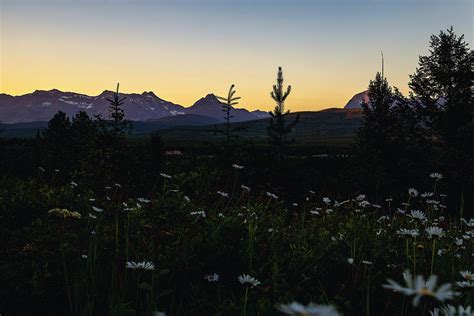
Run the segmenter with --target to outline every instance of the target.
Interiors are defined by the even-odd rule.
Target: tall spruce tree
[[[397,118],[394,113],[392,106],[395,101],[395,94],[385,77],[379,72],[375,75],[375,79],[370,81],[368,89],[368,101],[361,104],[363,111],[363,123],[357,134],[357,140],[356,144],[361,172],[362,182],[375,184],[374,192],[378,192],[383,184],[387,181],[387,176],[392,168],[395,148],[394,147],[397,123]]]
[[[131,123],[127,120],[125,120],[125,115],[124,111],[122,107],[126,98],[126,97],[121,98],[119,94],[119,83],[117,83],[117,87],[112,99],[106,98],[110,102],[109,109],[110,116],[112,120],[109,124],[111,133],[115,137],[123,137],[126,131],[131,128]]]
[[[430,48],[428,56],[419,56],[419,64],[414,74],[410,76],[409,86],[412,90],[411,101],[417,113],[425,126],[425,132],[433,150],[433,155],[438,161],[438,169],[449,171],[447,181],[451,183],[449,196],[458,195],[456,202],[462,214],[465,203],[465,197],[469,195],[471,205],[474,205],[472,195],[465,192],[474,192],[474,159],[473,155],[474,139],[472,128],[473,99],[472,90],[472,71],[473,55],[463,35],[457,36],[452,27],[444,31],[440,31],[439,35],[432,35],[429,44]]]
[[[71,160],[72,149],[71,136],[71,123],[69,118],[65,112],[58,111],[48,123],[47,128],[42,132],[41,137],[44,149],[44,160],[42,163],[44,167],[50,170],[58,169],[68,173]]]
[[[126,133],[131,132],[132,123],[125,119],[125,114],[122,107],[126,98],[119,95],[119,83],[117,83],[117,87],[112,98],[106,98],[110,103],[109,107],[110,119],[105,119],[99,116],[97,117],[101,131],[102,131],[100,139],[101,145],[103,152],[103,179],[106,181],[117,181],[115,182],[126,181],[130,175],[125,174],[127,163],[127,150],[123,149],[128,146],[125,139]]]
[[[271,116],[267,130],[270,138],[270,142],[278,148],[278,156],[280,161],[284,145],[291,143],[295,140],[287,140],[286,137],[292,130],[299,120],[299,113],[292,122],[288,123],[286,121],[286,116],[290,113],[289,109],[285,111],[285,102],[291,91],[291,85],[289,85],[285,92],[283,85],[284,80],[283,77],[283,72],[281,67],[279,66],[277,76],[277,84],[273,85],[273,89],[271,92],[271,97],[276,103],[274,110],[269,113]]]
[[[457,37],[452,27],[445,31],[441,31],[438,36],[432,35],[430,39],[430,55],[419,57],[419,65],[414,74],[410,76],[409,86],[412,91],[412,100],[420,116],[432,134],[432,138],[446,141],[451,143],[455,142],[459,135],[459,130],[464,128],[471,121],[472,103],[471,85],[472,75],[471,65],[472,55],[463,35]]]

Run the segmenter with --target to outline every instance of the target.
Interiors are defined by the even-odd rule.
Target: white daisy
[[[341,315],[337,311],[333,306],[325,305],[317,305],[313,303],[309,303],[309,304],[305,306],[297,302],[293,302],[288,304],[282,304],[278,306],[278,310],[283,313],[288,315],[313,316],[336,316]]]
[[[409,271],[405,271],[403,275],[405,282],[407,286],[403,287],[394,281],[389,279],[387,280],[388,284],[382,286],[385,288],[393,290],[393,291],[401,293],[407,296],[411,296],[414,295],[413,302],[413,306],[418,306],[421,298],[426,296],[434,298],[442,302],[446,300],[452,300],[458,293],[451,290],[451,284],[447,283],[442,285],[436,290],[437,276],[432,274],[426,281],[421,274],[414,279]]]
[[[217,282],[219,279],[219,275],[217,273],[213,273],[213,274],[206,275],[204,278],[209,282]]]
[[[126,263],[126,268],[133,269],[153,270],[155,269],[155,265],[150,261],[134,262],[136,261],[130,261]]]
[[[425,229],[425,230],[429,236],[430,240],[433,236],[439,237],[443,237],[444,236],[444,232],[442,228],[435,226],[431,226]]]
[[[93,206],[92,205],[92,209],[96,212],[100,213],[104,211],[103,209]]]
[[[251,287],[259,286],[258,285],[262,283],[256,279],[255,278],[251,276],[246,274],[241,274],[243,275],[238,276],[238,279],[240,283],[245,285],[246,284],[250,284]]]

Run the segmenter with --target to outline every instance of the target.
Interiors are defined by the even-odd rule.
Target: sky
[[[235,83],[238,96],[242,97],[239,108],[270,110],[275,106],[269,94],[275,81],[278,66],[283,67],[285,83],[293,86],[285,106],[294,111],[315,110],[331,107],[342,107],[353,95],[366,89],[369,81],[381,67],[381,50],[385,58],[385,73],[390,83],[407,94],[409,77],[416,69],[419,55],[427,55],[430,35],[452,26],[456,33],[463,35],[472,48],[474,8],[473,0],[218,0],[0,0],[0,93],[19,95],[41,90],[57,89],[97,95],[104,90],[113,90],[118,81],[123,93],[153,91],[163,99],[187,106],[209,93],[225,95],[230,85]]]

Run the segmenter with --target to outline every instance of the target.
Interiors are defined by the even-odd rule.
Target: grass
[[[344,315],[429,315],[429,311],[444,304],[427,294],[423,297],[419,306],[412,306],[411,299],[382,288],[388,278],[401,282],[402,271],[409,269],[413,274],[438,275],[440,282],[450,282],[460,295],[447,303],[470,305],[474,299],[472,287],[460,288],[453,283],[461,280],[460,271],[474,269],[473,252],[474,223],[450,216],[450,210],[444,207],[439,183],[435,182],[432,197],[411,196],[407,193],[394,194],[395,199],[374,203],[359,195],[340,202],[307,192],[307,197],[296,203],[282,201],[276,192],[242,190],[238,169],[226,194],[216,194],[221,188],[210,187],[197,177],[194,183],[188,183],[179,176],[157,180],[162,182],[161,190],[148,197],[127,197],[119,184],[112,184],[101,192],[92,192],[76,184],[54,185],[41,179],[21,180],[3,179],[0,186],[0,204],[3,227],[1,238],[7,243],[0,262],[3,296],[8,298],[0,307],[8,314],[25,314],[34,310],[75,315],[150,315],[155,311],[163,311],[170,315],[269,315],[276,314],[278,305],[293,301],[331,305]],[[125,268],[131,261],[153,263],[153,268]],[[262,282],[255,286],[237,280],[244,273]],[[432,226],[442,228],[442,237],[430,236],[425,229]],[[421,210],[428,218],[420,220],[409,215],[412,210]],[[418,236],[400,235],[400,229],[417,230]],[[218,282],[209,282],[204,278],[215,273],[218,277]]]

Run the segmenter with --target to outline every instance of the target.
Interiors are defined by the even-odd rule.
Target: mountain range
[[[28,94],[17,96],[0,93],[0,122],[6,124],[34,122],[45,122],[50,120],[56,112],[63,111],[70,117],[81,111],[85,111],[91,116],[100,115],[107,118],[109,114],[108,110],[109,104],[106,98],[112,98],[114,92],[106,90],[96,96],[91,96],[73,92],[64,92],[57,89],[51,90],[37,90]],[[163,123],[170,122],[175,125],[204,125],[217,124],[224,121],[223,117],[222,104],[214,94],[209,94],[195,102],[191,107],[185,107],[162,99],[149,90],[140,94],[134,93],[120,95],[126,97],[123,107],[127,119],[133,121],[152,121],[159,120]],[[242,122],[261,119],[270,117],[268,112],[258,110],[254,111],[249,111],[245,109],[233,108],[231,122]],[[343,109],[360,109],[362,101],[368,102],[367,90],[353,96]]]
[[[96,96],[90,96],[73,92],[65,92],[54,89],[49,91],[37,90],[32,93],[19,96],[14,96],[6,94],[0,94],[0,122],[8,124],[30,122],[49,121],[58,110],[64,112],[71,117],[80,111],[85,111],[91,116],[100,115],[107,118],[109,114],[108,110],[109,104],[107,98],[113,98],[113,91],[106,90]],[[162,99],[152,92],[145,91],[141,94],[133,93],[120,95],[126,98],[123,107],[127,119],[133,121],[145,121],[161,119],[166,117],[185,116],[190,115],[199,120],[213,120],[217,123],[223,122],[222,104],[214,94],[209,94],[195,102],[191,107],[185,107]],[[265,118],[270,115],[266,112],[257,110],[253,111],[235,108],[231,113],[233,122],[241,122]]]

